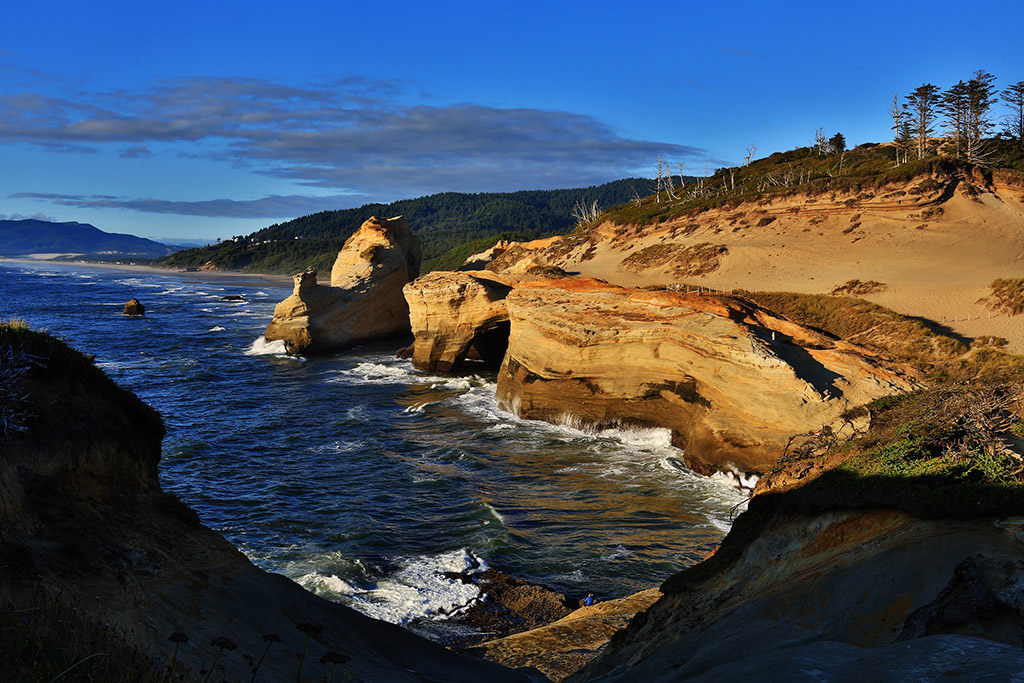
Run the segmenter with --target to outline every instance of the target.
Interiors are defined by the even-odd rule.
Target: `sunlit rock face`
[[[418,276],[421,259],[420,242],[410,231],[404,217],[385,219],[371,217],[349,238],[339,253],[332,270],[330,287],[318,284],[315,271],[296,275],[294,293],[278,305],[265,334],[267,341],[283,340],[289,353],[306,355],[340,350],[370,340],[409,332],[409,312],[401,287]]]
[[[504,302],[505,298],[519,280],[515,277],[483,271],[479,272],[434,272],[423,276],[405,286],[404,290],[410,313],[410,321],[415,340],[411,354],[414,367],[420,370],[434,372],[449,372],[470,355],[492,362],[496,366],[503,358],[508,338],[508,314]]]
[[[791,435],[836,422],[844,411],[880,396],[912,389],[914,380],[872,357],[865,350],[793,323],[742,299],[623,288],[593,279],[522,282],[504,298],[510,322],[509,346],[498,376],[498,398],[503,407],[525,418],[600,425],[633,424],[672,428],[674,444],[684,449],[687,466],[702,473],[733,468],[750,473],[766,472],[777,461]]]

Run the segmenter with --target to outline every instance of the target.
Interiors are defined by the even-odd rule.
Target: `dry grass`
[[[825,332],[839,338],[874,349],[892,358],[928,370],[953,362],[968,350],[966,344],[956,338],[931,329],[921,321],[903,316],[883,307],[860,299],[823,295],[801,294],[780,292],[760,293],[740,292],[743,296],[774,312],[778,313],[794,321]]]
[[[713,272],[719,268],[721,257],[729,252],[726,246],[707,243],[686,246],[675,243],[651,245],[630,255],[622,261],[621,266],[625,270],[636,273],[649,269],[671,267],[676,277],[693,277],[705,275]]]
[[[1024,278],[1012,278],[1010,279],[997,279],[990,286],[992,294],[983,301],[990,309],[1010,315],[1018,315],[1024,312]]]
[[[172,668],[169,662],[157,662],[130,644],[110,626],[97,620],[82,606],[67,603],[40,590],[24,594],[7,587],[0,599],[0,671],[5,681],[59,681],[63,683],[89,682],[118,683],[190,683],[201,679],[178,664]],[[12,550],[5,544],[4,551]]]
[[[887,285],[874,280],[862,281],[858,279],[854,279],[846,282],[833,288],[829,294],[833,295],[862,296],[887,290]]]

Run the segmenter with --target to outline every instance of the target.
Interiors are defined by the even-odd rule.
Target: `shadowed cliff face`
[[[664,596],[613,639],[605,654],[570,680],[634,681],[721,680],[791,680],[794,672],[809,665],[828,680],[935,680],[952,674],[957,681],[987,674],[1008,681],[1024,667],[1021,639],[1024,610],[1024,519],[924,520],[893,510],[848,511],[840,509],[813,515],[779,514],[744,527],[741,517],[734,529],[736,547],[672,578],[663,585]]]
[[[419,241],[410,231],[404,218],[379,219],[375,217],[368,220],[347,241],[339,253],[332,270],[330,287],[318,284],[315,271],[296,275],[294,293],[278,305],[264,335],[268,341],[283,340],[290,354],[314,354],[340,350],[367,341],[409,332],[409,311],[401,288],[419,274],[421,251]]]
[[[27,417],[0,444],[0,600],[21,609],[42,594],[75,610],[76,618],[133,649],[154,656],[153,670],[158,672],[169,664],[177,646],[167,638],[174,632],[185,632],[189,640],[177,647],[177,662],[200,680],[199,668],[212,665],[217,649],[210,642],[223,636],[238,645],[236,650],[224,651],[210,680],[250,681],[254,664],[267,647],[266,634],[279,635],[260,667],[259,680],[296,680],[297,662],[307,638],[298,626],[312,625],[302,682],[321,680],[320,656],[334,650],[353,658],[343,667],[362,680],[431,681],[525,680],[524,676],[487,662],[460,657],[397,626],[376,621],[343,606],[320,599],[288,579],[258,569],[220,535],[202,526],[194,511],[161,490],[157,475],[163,426],[159,416],[130,393],[119,388],[85,357],[39,332],[6,337],[0,323],[0,345],[24,343],[33,363],[22,377]],[[54,634],[54,638],[72,641],[74,633]]]
[[[764,472],[776,462],[791,435],[837,421],[843,412],[874,398],[912,388],[916,384],[905,372],[871,357],[865,350],[799,326],[740,299],[620,288],[597,280],[571,279],[522,283],[505,298],[511,329],[509,347],[498,378],[498,398],[504,407],[524,417],[555,422],[574,421],[599,425],[630,424],[667,427],[674,431],[674,443],[684,449],[687,466],[701,474],[732,467],[748,472]]]

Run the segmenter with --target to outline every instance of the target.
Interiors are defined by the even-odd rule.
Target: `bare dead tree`
[[[600,214],[599,205],[596,199],[589,206],[582,200],[577,200],[572,209],[571,215],[577,222],[577,227],[589,228],[597,224]]]
[[[745,167],[749,165],[755,154],[756,154],[757,148],[756,144],[753,141],[747,148],[747,154],[745,158],[744,165]]]
[[[817,152],[819,156],[825,156],[828,152],[829,148],[827,139],[824,132],[823,127],[819,127],[815,133],[813,145],[817,148]]]
[[[643,201],[641,197],[635,187],[631,185],[631,188],[633,196],[632,200],[635,206],[640,207]]]

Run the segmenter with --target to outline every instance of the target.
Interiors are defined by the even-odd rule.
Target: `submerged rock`
[[[502,407],[525,418],[608,426],[623,424],[666,427],[673,431],[673,444],[684,449],[686,465],[701,474],[733,468],[748,473],[764,473],[782,454],[790,436],[836,422],[845,411],[881,396],[914,388],[914,379],[872,357],[866,350],[796,324],[739,298],[629,289],[590,279],[522,282],[504,299],[510,322],[509,346],[498,377],[497,396]]]
[[[385,219],[371,217],[351,236],[340,251],[333,267],[330,286],[318,285],[315,270],[295,275],[293,294],[276,306],[274,316],[265,333],[267,341],[283,340],[290,354],[312,354],[341,350],[363,342],[409,332],[409,311],[401,287],[418,275],[421,257],[420,241],[413,236],[404,217]]]

